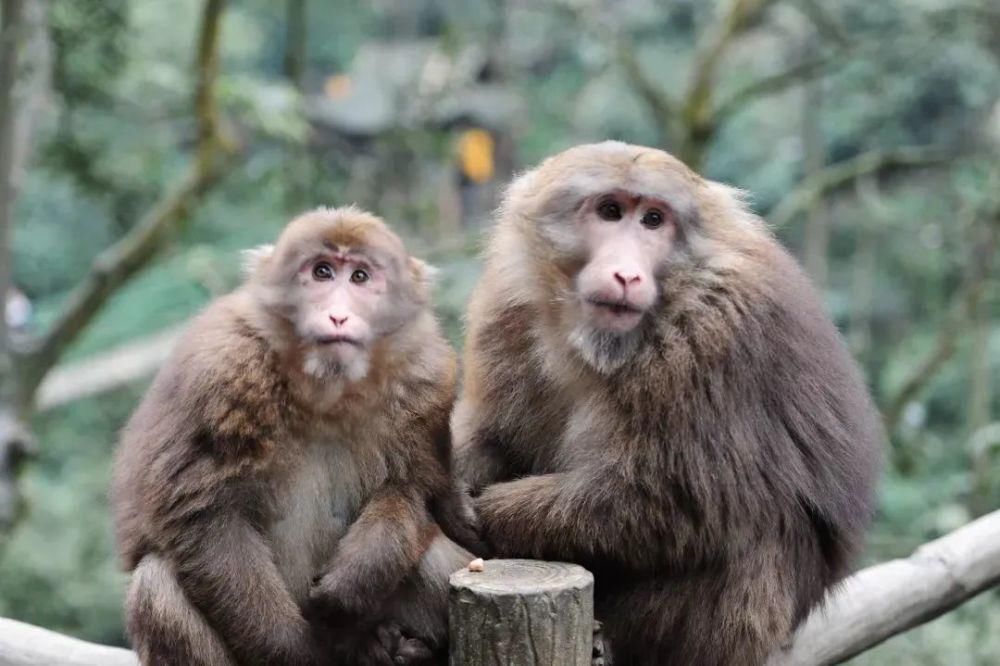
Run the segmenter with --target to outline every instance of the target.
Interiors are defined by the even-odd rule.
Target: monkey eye
[[[351,274],[350,279],[352,283],[359,284],[367,282],[370,278],[370,274],[363,269],[357,269]]]
[[[616,202],[612,200],[608,200],[599,204],[597,208],[597,212],[600,218],[607,221],[619,221],[622,217],[622,211],[620,205]]]
[[[312,273],[314,279],[322,281],[323,280],[330,280],[334,278],[334,271],[331,265],[327,262],[319,262],[313,266]]]
[[[664,222],[664,216],[662,212],[656,209],[651,209],[646,212],[641,221],[644,226],[649,229],[655,229],[660,227]]]

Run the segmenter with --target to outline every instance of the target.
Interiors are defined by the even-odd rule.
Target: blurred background
[[[289,217],[309,207],[356,202],[385,216],[441,273],[436,302],[453,342],[461,346],[461,311],[478,271],[477,250],[502,187],[516,171],[575,143],[612,138],[666,148],[709,177],[750,190],[753,205],[804,263],[863,368],[890,431],[880,507],[865,563],[896,557],[1000,505],[1000,102],[1000,7],[995,0],[613,0],[378,0],[366,3],[326,0],[0,0],[0,294],[8,294],[0,344],[0,614],[99,642],[124,644],[120,607],[125,577],[116,567],[107,502],[109,468],[117,434],[184,321],[212,298],[239,283],[239,250],[271,240]],[[856,659],[853,664],[1000,664],[1000,593],[993,591]]]

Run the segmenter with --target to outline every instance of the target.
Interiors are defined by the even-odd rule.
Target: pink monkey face
[[[615,190],[593,196],[586,201],[577,222],[587,257],[586,262],[576,277],[576,291],[582,303],[584,315],[594,328],[613,332],[628,332],[636,327],[658,298],[657,273],[668,261],[674,248],[677,231],[675,215],[670,205],[661,199]]]
[[[388,283],[386,272],[363,254],[349,251],[327,251],[302,263],[296,276],[297,286],[300,292],[299,313],[296,323],[297,332],[302,339],[324,348],[329,355],[344,360],[369,346],[375,337],[374,322],[379,319],[380,310],[384,307]]]

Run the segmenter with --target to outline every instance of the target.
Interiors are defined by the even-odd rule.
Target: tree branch
[[[218,43],[224,0],[206,0],[198,40],[194,109],[197,125],[197,144],[193,161],[179,181],[150,209],[128,233],[96,258],[89,273],[69,295],[66,304],[48,331],[41,337],[31,342],[18,358],[18,400],[29,405],[39,384],[64,351],[96,315],[114,292],[132,277],[154,256],[161,250],[167,237],[187,218],[192,207],[218,179],[222,172],[222,158],[232,152],[232,143],[222,131],[214,90],[219,58]]]
[[[619,62],[635,91],[644,102],[654,117],[661,136],[662,143],[666,144],[670,142],[674,134],[673,125],[675,121],[675,103],[666,92],[662,91],[645,72],[629,39],[619,39],[616,48]]]
[[[728,4],[698,42],[690,80],[681,109],[683,122],[694,141],[698,141],[699,136],[710,133],[714,123],[712,108],[712,93],[717,69],[720,61],[733,40],[749,26],[772,0],[729,0]]]
[[[827,55],[802,61],[782,71],[755,81],[735,91],[718,104],[713,115],[713,124],[719,125],[747,105],[763,97],[780,93],[793,86],[825,75],[839,58]]]
[[[844,661],[896,635],[933,619],[988,589],[1000,583],[1000,511],[995,511],[921,547],[909,558],[893,560],[867,568],[850,577],[831,594],[824,605],[814,610],[793,636],[790,645],[769,660],[768,666],[823,666]],[[52,663],[86,666],[135,664],[135,655],[129,651],[85,642],[13,620],[0,618],[0,655],[5,666],[33,666]]]
[[[11,619],[0,618],[0,663],[4,666],[40,666],[46,664],[60,664],[64,666],[138,666],[139,662],[135,653],[124,649],[94,644]]]
[[[772,209],[768,216],[771,226],[777,228],[785,225],[797,215],[808,208],[817,199],[832,191],[844,186],[863,176],[897,169],[916,168],[936,165],[945,162],[953,156],[948,153],[935,147],[914,146],[887,150],[875,149],[826,167],[803,181],[777,204]]]
[[[955,353],[962,333],[969,323],[980,302],[995,259],[1000,231],[1000,211],[996,211],[988,222],[983,238],[974,247],[961,285],[952,298],[948,316],[940,328],[934,348],[916,367],[892,398],[888,399],[884,414],[884,421],[888,433],[893,433],[898,425],[904,409],[926,387],[941,368]]]
[[[819,666],[840,663],[898,634],[934,619],[1000,582],[1000,510],[987,515],[921,547],[909,558],[890,561],[866,569],[849,578],[829,599],[823,607],[814,611],[795,634],[792,645],[769,661],[769,666]]]
[[[840,22],[828,10],[821,0],[797,0],[796,3],[813,24],[818,32],[828,39],[842,46],[846,46],[850,40]]]

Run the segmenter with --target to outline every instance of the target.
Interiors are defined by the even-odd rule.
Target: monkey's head
[[[660,150],[610,141],[575,147],[550,158],[515,181],[507,192],[503,217],[518,238],[530,237],[516,252],[524,255],[532,275],[519,277],[537,286],[532,297],[540,302],[559,303],[559,325],[567,331],[571,343],[591,366],[605,373],[618,368],[641,344],[667,299],[667,283],[689,267],[700,253],[719,259],[726,253],[713,239],[706,218],[731,217],[728,211],[718,211],[718,206],[732,204],[733,213],[743,209],[729,189],[701,178],[677,159]]]
[[[402,330],[427,308],[431,267],[408,254],[401,240],[377,217],[354,207],[332,209],[321,208],[301,215],[290,222],[273,246],[263,246],[247,253],[248,288],[254,292],[267,314],[281,323],[279,338],[293,337],[292,344],[303,353],[305,371],[316,377],[357,381],[367,374],[372,350],[378,341]]]

